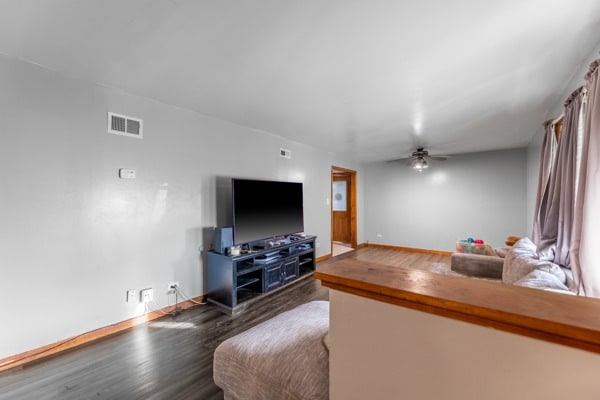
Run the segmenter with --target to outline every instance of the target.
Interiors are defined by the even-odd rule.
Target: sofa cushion
[[[508,283],[514,283],[535,270],[541,270],[554,275],[562,284],[566,283],[566,277],[564,271],[557,265],[549,261],[538,260],[535,244],[528,238],[523,238],[516,242],[508,252],[504,260],[502,278],[503,282]]]
[[[329,332],[327,332],[323,337],[323,344],[327,350],[328,352],[330,348],[330,343]]]
[[[503,258],[505,258],[507,254],[511,247],[496,247],[498,248],[494,248],[494,250],[497,256]]]
[[[233,337],[226,340],[218,346],[214,353],[213,376],[215,384],[223,389],[226,399],[264,400],[288,399],[293,400],[307,399],[322,400],[329,398],[329,353],[323,342],[323,337],[329,330],[329,301],[312,301],[280,314]]]

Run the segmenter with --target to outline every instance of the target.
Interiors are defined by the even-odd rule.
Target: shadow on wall
[[[174,275],[174,279],[181,281],[183,289],[188,293],[203,293],[202,283],[206,278],[203,266],[206,265],[206,257],[201,249],[208,249],[212,239],[212,232],[213,228],[208,229],[199,227],[197,228],[191,228],[186,230],[184,251],[180,258],[173,263]]]
[[[232,204],[232,177],[216,177],[216,213],[217,217],[216,221],[217,227],[229,227],[233,225]]]
[[[203,286],[202,290],[203,294],[206,294],[206,291],[208,279],[208,268],[204,267],[208,265],[208,252],[213,248],[214,233],[215,227],[202,227],[202,243],[201,245],[202,251],[200,251],[198,255],[202,272],[202,278]]]
[[[203,250],[199,254],[199,260],[201,264],[202,274],[202,280],[204,283],[203,292],[205,292],[208,280],[208,269],[203,266],[207,266],[208,252],[212,250],[214,246],[214,236],[216,227],[230,227],[233,225],[232,206],[232,177],[224,176],[217,176],[215,179],[215,195],[216,205],[215,209],[216,217],[216,226],[207,226],[202,228],[202,237],[201,235],[202,244],[200,245]]]

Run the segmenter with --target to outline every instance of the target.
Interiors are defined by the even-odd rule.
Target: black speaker
[[[231,227],[223,227],[221,228],[215,228],[214,233],[214,239],[213,243],[214,247],[214,251],[221,254],[229,254],[230,249],[233,244],[233,233]]]

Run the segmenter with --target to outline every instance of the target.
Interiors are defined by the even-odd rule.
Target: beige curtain
[[[573,217],[575,205],[575,195],[578,166],[578,143],[579,121],[583,103],[582,88],[578,88],[565,102],[565,110],[562,133],[558,145],[556,160],[555,184],[549,213],[555,223],[551,233],[554,244],[554,253],[553,262],[565,267],[570,267],[570,248],[573,225]]]
[[[599,68],[600,60],[596,60],[591,66],[586,78],[587,101],[582,139],[581,161],[579,182],[577,186],[576,202],[570,251],[571,263],[575,281],[580,295],[600,297],[600,258],[596,251],[600,242],[600,107]]]
[[[557,143],[554,132],[554,127],[553,120],[549,120],[544,123],[544,135],[539,162],[537,188],[534,219],[533,224],[532,240],[537,246],[540,243],[545,220],[549,206],[548,201],[548,185],[556,151]]]

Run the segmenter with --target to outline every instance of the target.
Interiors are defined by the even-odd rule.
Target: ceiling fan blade
[[[443,161],[453,157],[450,155],[430,155],[428,151],[422,147],[418,147],[411,155],[391,160],[385,162],[393,162],[406,161],[406,165],[414,166],[415,160],[421,160],[428,161],[432,160]]]
[[[384,161],[390,163],[399,162],[409,160],[413,159],[412,158],[412,156],[405,156],[407,157],[398,158],[390,160]]]
[[[448,155],[432,155],[428,158],[435,160],[444,161],[450,158],[452,158],[452,156]]]

